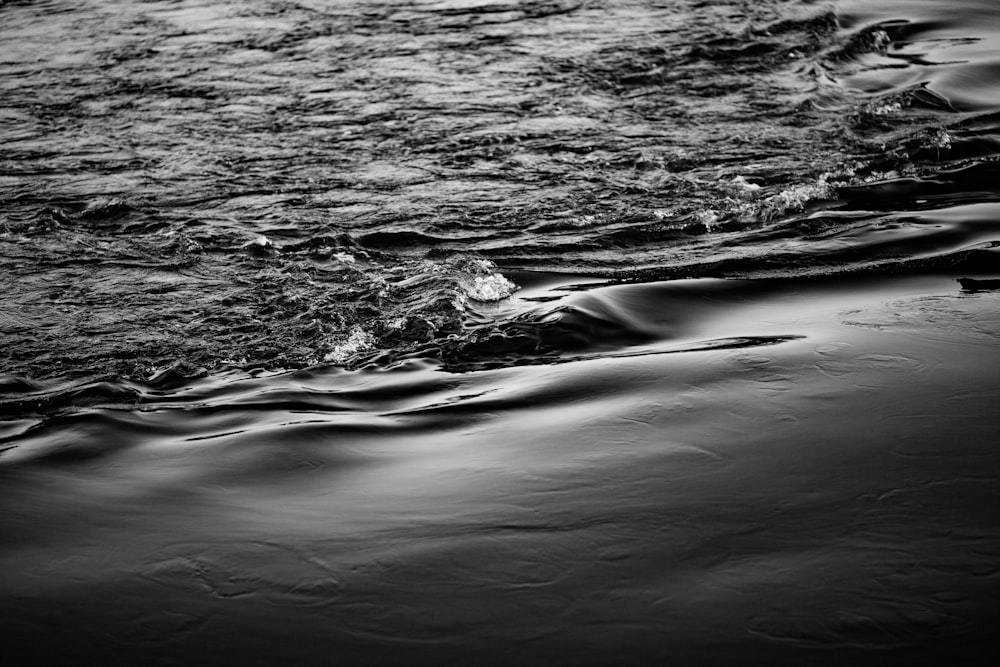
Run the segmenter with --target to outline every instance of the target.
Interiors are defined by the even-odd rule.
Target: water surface
[[[997,379],[1000,327],[997,65],[1000,13],[991,2],[591,2],[65,2],[51,0],[0,4],[0,260],[5,290],[0,302],[0,620],[16,664],[346,664],[880,664],[979,664],[997,622]]]

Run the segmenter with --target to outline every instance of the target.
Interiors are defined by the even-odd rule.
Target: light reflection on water
[[[313,34],[298,18],[316,5],[154,3],[145,23],[126,13],[111,30],[112,3],[81,24],[58,23],[59,48],[35,55],[51,39],[31,11],[56,3],[9,3],[4,72],[79,67],[97,82],[79,126],[59,121],[69,88],[8,84],[43,118],[12,112],[10,142],[22,142],[2,177],[17,188],[11,220],[53,200],[66,208],[54,230],[0,228],[9,270],[66,263],[59,280],[87,287],[41,301],[56,271],[10,282],[20,301],[4,309],[4,333],[42,334],[44,315],[65,311],[96,328],[125,313],[151,330],[166,306],[193,320],[220,316],[219,336],[272,308],[274,321],[296,321],[322,295],[328,317],[342,296],[364,311],[353,281],[415,283],[417,301],[440,286],[403,257],[475,250],[523,268],[503,271],[523,288],[511,298],[458,314],[505,326],[449,365],[428,354],[377,359],[356,371],[320,365],[289,373],[232,366],[200,378],[167,371],[146,381],[108,378],[63,384],[0,375],[0,621],[6,646],[25,664],[331,664],[882,664],[975,664],[976,652],[991,647],[998,614],[996,409],[1000,292],[960,290],[955,278],[997,276],[996,8],[987,1],[845,3],[835,4],[842,55],[825,51],[802,21],[779,30],[784,9],[808,18],[815,3],[723,3],[658,10],[658,34],[641,19],[647,4],[586,5],[578,17],[561,19],[558,3],[538,3],[552,32],[511,27],[495,5],[475,28],[488,47],[521,40],[516,62],[497,58],[474,76],[479,92],[366,35]],[[794,211],[760,205],[754,220],[686,219],[695,209],[756,192],[747,174],[777,193],[844,157],[830,128],[845,128],[879,147],[836,195]],[[564,66],[581,93],[528,119],[507,97],[539,63]],[[379,12],[352,17],[372,31],[410,22],[431,36],[468,17],[455,3],[392,7],[379,2]],[[411,76],[428,107],[405,131],[374,86],[386,72]],[[201,238],[200,269],[130,264],[168,246],[160,224]],[[324,73],[357,88],[326,90],[311,78],[326,60],[294,56],[315,47],[333,62],[358,45],[373,71]],[[159,198],[120,227],[114,205],[87,214],[93,196],[135,191]],[[709,39],[729,13],[757,24],[758,63],[736,43]],[[96,131],[113,116],[139,137],[140,160]],[[281,254],[248,260],[243,237],[265,232],[285,241]],[[529,270],[563,262],[638,284]],[[608,108],[628,109],[628,127],[587,135]],[[688,45],[670,21],[690,11],[706,44]],[[727,61],[748,68],[714,94],[698,72],[728,75]],[[132,279],[149,287],[128,304],[101,299]],[[659,40],[685,45],[679,86]],[[485,166],[523,169],[518,182],[469,176]],[[373,250],[339,244],[333,216]],[[631,31],[644,37],[632,55],[609,50]],[[684,94],[659,106],[640,103],[673,85]],[[194,312],[186,301],[233,290],[247,286]],[[603,11],[624,19],[610,36],[597,29]],[[274,287],[257,312],[240,299]],[[150,34],[162,39],[154,51],[131,51]],[[349,149],[305,155],[322,140]],[[146,58],[173,87],[150,80]],[[788,67],[768,64],[793,45]],[[292,98],[296,113],[267,115]],[[432,208],[434,231],[415,234]],[[440,65],[460,66],[436,43]],[[379,154],[392,147],[405,165]],[[364,138],[378,126],[383,144]]]
[[[996,335],[1000,334],[996,293],[962,294],[949,278],[802,284],[793,290],[673,283],[597,288],[561,298],[606,301],[631,315],[687,305],[689,337],[796,335],[803,337],[767,346],[587,360],[454,374],[411,363],[392,370],[322,370],[261,377],[199,380],[189,388],[144,397],[139,410],[99,405],[57,418],[58,428],[29,430],[3,458],[5,609],[24,641],[43,633],[59,639],[44,650],[59,654],[84,641],[92,650],[179,657],[204,648],[210,664],[263,663],[285,656],[304,664],[326,664],[325,650],[386,664],[452,659],[583,665],[613,649],[635,664],[672,655],[694,661],[751,651],[779,664],[807,660],[835,665],[877,647],[899,664],[978,634],[995,601],[995,391]]]

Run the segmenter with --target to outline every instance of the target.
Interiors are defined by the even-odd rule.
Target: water
[[[48,0],[0,3],[0,249],[5,291],[0,303],[0,611],[7,664],[77,664],[82,657],[111,664],[655,664],[979,664],[998,619],[997,468],[1000,204],[998,194],[1000,9],[987,0],[860,2],[333,2]]]

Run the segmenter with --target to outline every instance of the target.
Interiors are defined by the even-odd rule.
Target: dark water
[[[1000,345],[1000,5],[993,1],[435,2],[27,1],[0,2],[0,638],[6,664],[326,665],[985,664],[1000,613],[997,442]]]

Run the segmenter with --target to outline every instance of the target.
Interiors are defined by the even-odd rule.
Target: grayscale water
[[[993,0],[783,1],[474,1],[23,0],[0,2],[0,631],[6,665],[986,665],[1000,613],[1000,405],[1000,5]]]

